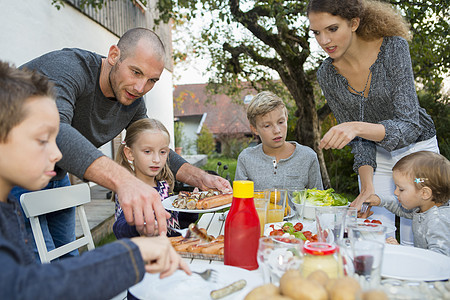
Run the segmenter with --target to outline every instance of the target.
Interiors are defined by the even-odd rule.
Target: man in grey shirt
[[[57,138],[57,144],[64,156],[56,167],[57,174],[47,188],[53,188],[70,184],[66,173],[69,172],[85,180],[92,181],[117,193],[127,221],[143,234],[153,234],[155,230],[155,218],[158,224],[159,233],[167,232],[166,219],[170,214],[165,211],[161,203],[161,198],[155,189],[142,182],[129,172],[104,155],[97,148],[111,140],[136,120],[147,117],[145,104],[142,98],[154,85],[159,79],[164,67],[165,49],[159,37],[152,31],[142,28],[136,28],[128,31],[122,36],[117,45],[112,45],[106,58],[94,53],[79,49],[65,49],[48,53],[25,64],[23,68],[36,70],[51,79],[55,84],[57,95],[57,104],[61,120],[60,131]],[[220,177],[211,175],[189,164],[172,150],[169,157],[171,169],[178,180],[203,189],[214,188],[224,191],[231,190],[229,182]],[[50,250],[75,239],[75,213],[73,208],[55,215],[47,215],[48,229],[44,227],[44,234]],[[11,194],[18,199],[25,190],[15,186]]]

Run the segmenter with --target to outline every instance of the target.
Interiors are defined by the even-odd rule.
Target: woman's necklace
[[[348,82],[347,80],[347,84],[348,86],[352,91],[352,92],[363,97],[365,97],[365,93],[368,85],[369,80],[371,77],[372,72],[370,68],[369,70],[369,73],[363,90],[362,91],[358,91],[351,86]]]

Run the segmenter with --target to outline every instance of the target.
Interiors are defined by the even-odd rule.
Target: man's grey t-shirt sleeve
[[[172,150],[170,150],[168,162],[169,162],[169,166],[175,178],[178,171],[183,164],[188,162],[185,159]]]

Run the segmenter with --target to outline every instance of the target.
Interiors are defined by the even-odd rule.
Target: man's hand
[[[228,193],[232,192],[232,188],[229,182],[225,179],[220,176],[212,175],[190,164],[186,163],[181,166],[176,175],[177,179],[182,182],[186,183],[192,186],[200,188],[201,190],[216,189],[224,193]]]
[[[224,193],[230,193],[232,192],[232,188],[228,180],[227,180],[222,177],[210,174],[206,172],[205,171],[204,177],[201,181],[201,186],[199,186],[200,189],[205,190],[212,189],[216,189]]]
[[[146,235],[155,235],[155,217],[158,224],[158,230],[161,235],[165,235],[167,231],[167,219],[170,218],[170,213],[166,212],[162,204],[161,198],[158,192],[152,187],[143,182],[137,178],[127,170],[110,159],[106,156],[102,156],[93,162],[88,168],[85,173],[84,178],[116,192],[122,209],[127,222],[131,225],[135,225],[139,233]]]
[[[170,218],[170,213],[166,212],[161,201],[161,197],[157,191],[152,187],[133,176],[129,178],[121,184],[116,192],[127,223],[131,225],[135,225],[138,232],[143,235],[150,236],[155,235],[155,216],[158,226],[159,235],[164,235],[167,231],[167,219]]]
[[[187,264],[176,252],[171,245],[169,239],[163,236],[149,238],[143,237],[132,238],[131,241],[135,243],[138,247],[145,264],[145,271],[151,273],[160,273],[160,277],[161,279],[169,276],[179,269],[183,270],[186,274],[190,275],[192,274]]]

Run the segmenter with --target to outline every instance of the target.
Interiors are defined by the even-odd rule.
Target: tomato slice
[[[371,221],[367,219],[366,220],[365,218],[364,223],[371,223]]]
[[[375,219],[370,222],[372,223],[377,224],[381,224],[383,223],[379,220],[378,220]]]
[[[284,233],[284,231],[280,229],[281,230],[273,230],[271,233],[270,231],[270,236],[282,236]]]
[[[294,225],[294,229],[297,231],[301,231],[303,228],[303,224],[300,222],[299,222]]]

